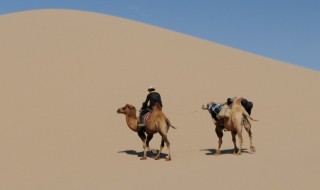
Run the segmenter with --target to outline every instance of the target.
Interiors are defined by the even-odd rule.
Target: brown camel
[[[130,129],[138,133],[143,142],[144,154],[141,160],[143,160],[147,159],[146,153],[146,149],[153,150],[149,148],[149,143],[155,133],[159,133],[162,137],[160,148],[159,152],[158,153],[155,158],[156,160],[160,159],[161,152],[164,146],[164,143],[166,143],[168,151],[168,155],[166,158],[167,162],[171,160],[170,147],[170,143],[167,137],[167,134],[170,127],[174,128],[171,124],[169,120],[164,114],[161,109],[160,105],[156,103],[151,114],[149,116],[146,121],[146,125],[145,130],[147,134],[147,139],[145,136],[144,132],[138,132],[139,131],[137,124],[138,124],[138,119],[136,115],[136,109],[133,105],[127,104],[123,107],[118,109],[117,112],[118,113],[124,114],[126,117],[126,122]]]
[[[242,97],[235,99],[232,105],[230,116],[229,118],[222,119],[214,122],[215,126],[216,126],[215,131],[219,139],[218,144],[218,149],[215,155],[220,155],[221,153],[221,149],[223,133],[223,130],[231,131],[232,136],[232,140],[234,144],[234,153],[241,156],[243,140],[242,133],[242,127],[244,126],[249,135],[250,141],[250,151],[255,153],[256,149],[253,145],[252,140],[251,122],[249,121],[257,121],[250,117],[241,104],[241,102],[243,99]],[[239,150],[236,144],[236,135],[238,135],[240,147],[240,149]],[[208,103],[206,108],[204,105],[203,109],[208,110],[208,105],[211,103]]]

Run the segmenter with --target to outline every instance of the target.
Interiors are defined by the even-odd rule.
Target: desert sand
[[[137,22],[106,15],[68,10],[38,10],[4,15],[0,16],[0,177],[0,190],[51,190],[162,189],[234,189],[247,190],[256,189],[263,190],[278,189],[298,190],[302,189],[315,190],[320,188],[320,152],[318,148],[320,144],[319,132],[320,76],[319,72],[299,67],[183,34]],[[146,161],[139,160],[143,152],[142,144],[136,133],[130,131],[125,122],[124,116],[116,113],[118,108],[130,103],[139,109],[147,94],[148,85],[154,85],[162,97],[164,106],[163,110],[177,129],[170,129],[168,136],[171,143],[172,161],[166,162],[164,158],[156,161],[151,153]],[[244,140],[244,153],[240,156],[233,155],[233,146],[230,132],[224,133],[221,156],[214,156],[218,141],[209,112],[201,110],[201,105],[209,101],[223,101],[232,96],[244,97],[254,102],[252,117],[260,121],[253,123],[253,142],[257,149],[256,153],[249,153],[249,139],[247,133],[243,132]],[[157,134],[151,142],[151,147],[159,150],[160,138]]]

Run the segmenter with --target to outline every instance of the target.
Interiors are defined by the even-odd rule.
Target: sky
[[[80,10],[111,15],[141,22],[182,33],[249,52],[303,67],[309,69],[320,71],[320,0],[0,0],[0,15],[30,10],[47,9],[65,9]]]

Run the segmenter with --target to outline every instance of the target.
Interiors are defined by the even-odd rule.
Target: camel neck
[[[135,115],[134,117],[132,116],[126,115],[126,120],[128,127],[132,130],[136,132],[138,132],[138,126],[137,128],[138,120],[138,119]]]

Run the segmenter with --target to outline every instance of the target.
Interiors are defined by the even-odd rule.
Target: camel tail
[[[257,121],[259,120],[253,119],[253,118],[249,116],[249,118],[253,121]]]
[[[244,112],[243,115],[247,120],[250,119],[252,121],[259,121],[255,119],[254,119],[246,112]]]
[[[176,129],[177,129],[177,128],[173,126],[168,118],[166,118],[166,122],[168,126],[173,128]]]
[[[248,118],[252,121],[259,121],[255,119],[254,119],[249,115],[245,116]]]
[[[243,116],[246,117],[246,118],[251,120],[252,121],[259,121],[257,120],[252,118],[242,106],[241,107],[243,114]]]

